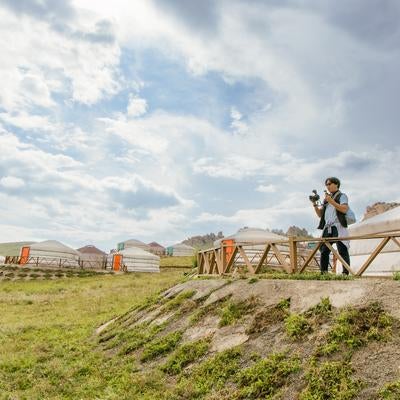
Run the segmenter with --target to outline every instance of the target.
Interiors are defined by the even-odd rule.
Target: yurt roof
[[[102,255],[106,255],[106,253],[96,247],[97,246],[92,245],[88,245],[81,248],[77,249],[77,251],[83,254],[89,254]]]
[[[152,242],[147,245],[153,248],[157,248],[166,249],[163,246],[156,242]]]
[[[31,250],[36,250],[47,251],[65,253],[79,255],[79,252],[72,248],[65,245],[58,241],[54,240],[47,240],[45,241],[33,244],[29,246]]]
[[[125,244],[125,245],[130,244],[128,245],[132,245],[135,246],[133,245],[148,246],[145,243],[139,240],[134,239],[131,239],[121,242]]]
[[[400,231],[400,207],[397,207],[380,214],[359,222],[349,227],[349,231],[351,236],[357,235],[377,233],[381,233],[398,230]]]
[[[227,240],[232,239],[238,242],[247,243],[258,242],[262,242],[272,240],[283,240],[287,239],[285,236],[279,235],[264,229],[258,228],[240,228],[236,233],[218,240],[214,242],[215,247],[220,244],[222,240]]]
[[[152,258],[159,258],[159,257],[151,253],[140,248],[134,247],[130,247],[128,248],[127,248],[118,252],[118,253],[123,255],[126,256],[136,256]]]

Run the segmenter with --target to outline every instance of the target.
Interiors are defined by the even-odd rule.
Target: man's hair
[[[325,179],[325,185],[328,181],[333,183],[337,185],[338,188],[340,188],[340,180],[338,178],[334,177],[329,177]]]

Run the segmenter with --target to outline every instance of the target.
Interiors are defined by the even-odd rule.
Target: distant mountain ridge
[[[400,206],[400,203],[394,202],[386,203],[388,202],[377,202],[369,206],[368,205],[361,221],[363,221],[387,211],[397,207]]]

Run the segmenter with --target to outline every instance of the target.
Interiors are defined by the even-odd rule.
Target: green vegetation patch
[[[178,348],[160,369],[170,375],[176,375],[180,373],[186,366],[193,362],[197,360],[206,354],[209,348],[210,344],[210,339],[203,339],[198,341],[184,344]]]
[[[393,276],[393,279],[396,280],[400,280],[400,272],[395,272]]]
[[[347,275],[326,274],[322,274],[318,272],[309,272],[290,274],[284,272],[276,271],[274,272],[269,272],[258,275],[259,279],[275,279],[298,280],[324,280],[322,281],[331,280],[353,280],[354,278],[353,276]]]
[[[361,382],[352,378],[353,369],[349,363],[344,363],[341,361],[337,361],[333,362],[326,362],[319,366],[315,364],[312,365],[306,375],[307,386],[304,391],[300,394],[299,400],[349,400],[354,398],[360,390],[362,386]]]
[[[285,299],[276,305],[263,310],[257,312],[254,317],[249,327],[246,332],[248,334],[259,333],[263,332],[267,330],[270,325],[282,322],[289,316],[290,298],[289,299]]]
[[[203,362],[191,370],[189,374],[181,377],[175,390],[172,399],[175,395],[178,399],[198,399],[202,398],[212,391],[221,390],[229,381],[232,382],[239,368],[239,363],[241,355],[241,350],[236,348],[226,350]]]
[[[301,314],[292,313],[285,318],[285,324],[286,334],[293,339],[299,339],[312,330],[311,326],[309,322],[305,316]]]
[[[395,382],[387,384],[379,391],[378,395],[379,400],[396,400],[400,399],[400,380]]]
[[[169,334],[165,336],[158,338],[147,344],[144,348],[143,353],[141,357],[141,361],[145,362],[153,359],[161,355],[165,355],[175,349],[178,343],[182,337],[182,331],[177,331]]]
[[[255,309],[258,304],[258,299],[252,295],[251,297],[243,301],[233,302],[235,301],[228,300],[225,305],[220,311],[219,314],[221,318],[219,324],[220,327],[231,325],[238,321],[245,315],[251,312]]]
[[[288,376],[300,370],[300,360],[297,358],[287,358],[284,353],[271,354],[268,358],[259,361],[239,374],[237,379],[238,385],[238,399],[268,399],[275,395],[288,381]]]
[[[327,343],[318,349],[318,354],[323,355],[334,353],[344,346],[354,349],[364,345],[371,340],[379,341],[388,339],[391,334],[391,329],[393,322],[393,318],[385,312],[380,304],[376,303],[371,303],[370,305],[360,308],[351,308],[344,310],[338,315],[332,328],[328,334]]]
[[[164,310],[170,311],[179,308],[186,300],[190,298],[195,294],[195,290],[189,290],[179,293],[177,296],[165,303],[164,307],[163,305]]]

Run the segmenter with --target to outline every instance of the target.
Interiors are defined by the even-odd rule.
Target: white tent
[[[122,256],[121,264],[126,267],[128,272],[160,272],[160,257],[151,253],[135,247],[131,247],[126,249],[110,255],[109,258],[110,264],[113,263],[114,256]]]
[[[234,240],[236,243],[253,244],[256,249],[262,248],[266,246],[258,245],[256,243],[263,243],[274,240],[278,241],[283,240],[287,240],[287,237],[280,235],[274,233],[264,229],[258,228],[240,228],[236,233],[231,235],[215,241],[214,244],[216,247],[220,245],[222,241],[229,240]]]
[[[193,256],[195,252],[195,248],[191,246],[185,244],[179,243],[181,244],[176,244],[172,246],[171,245],[172,251],[172,255],[175,256]]]
[[[133,247],[142,249],[149,252],[150,246],[138,240],[134,239],[130,239],[123,242],[118,243],[117,248],[119,251]]]
[[[400,231],[400,206],[353,225],[349,227],[349,235],[354,236],[384,233],[396,231]],[[390,276],[395,272],[400,271],[400,248],[391,240],[383,249],[363,274],[366,276]],[[350,256],[351,268],[357,273],[364,263],[375,249],[382,239],[364,239],[362,240],[352,240],[350,243]]]
[[[39,264],[60,267],[79,267],[79,259],[80,253],[77,251],[55,240],[48,240],[41,242],[32,244],[21,248],[21,256],[25,257],[28,264]],[[29,247],[29,251],[25,250]]]
[[[0,256],[0,264],[4,264],[5,260],[5,257],[1,255]]]

